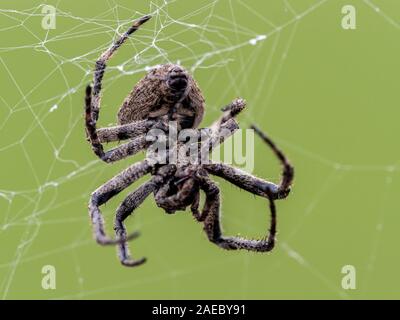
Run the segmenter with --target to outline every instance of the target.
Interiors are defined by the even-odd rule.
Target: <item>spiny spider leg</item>
[[[270,251],[274,248],[276,233],[276,210],[274,202],[272,198],[269,198],[270,204],[269,206],[271,214],[270,231],[268,236],[266,239],[258,240],[252,240],[239,237],[232,237],[234,236],[227,237],[222,235],[220,219],[220,192],[218,187],[212,180],[207,177],[205,177],[202,181],[200,188],[205,192],[206,198],[203,210],[198,220],[200,221],[204,220],[204,228],[209,240],[224,249],[231,250],[243,249],[251,251],[262,252]]]
[[[231,118],[225,122],[214,128],[214,130],[210,130],[208,137],[201,145],[200,150],[200,154],[202,163],[209,163],[209,155],[216,147],[224,142],[228,138],[234,134],[239,128],[238,124],[237,124],[236,120]]]
[[[194,199],[193,201],[190,209],[191,209],[192,214],[197,221],[201,222],[205,219],[202,219],[202,216],[199,210],[200,198],[200,192],[196,192],[195,196],[194,194]]]
[[[201,145],[200,154],[202,162],[205,163],[209,162],[209,155],[216,147],[224,142],[228,138],[234,134],[239,127],[239,126],[235,118],[246,106],[246,101],[240,98],[237,98],[228,105],[222,108],[222,110],[224,113],[221,117],[210,126],[209,131],[209,136],[207,140]]]
[[[259,196],[266,197],[270,195],[272,199],[282,199],[287,197],[290,191],[290,187],[292,183],[294,175],[294,170],[284,154],[276,147],[275,143],[260,130],[254,126],[252,127],[261,138],[270,146],[281,162],[283,166],[283,169],[281,181],[278,185],[260,178],[254,176],[242,170],[222,163],[217,163],[205,164],[204,167],[209,173],[223,178],[235,185],[247,191]]]
[[[114,240],[109,238],[106,234],[104,227],[104,220],[98,207],[103,204],[123,190],[144,175],[150,172],[152,168],[146,160],[140,162],[130,166],[119,174],[115,176],[92,193],[89,204],[89,211],[95,238],[98,243],[102,245],[117,244],[125,241],[131,238],[135,238],[138,234],[134,234],[125,238],[117,239]]]
[[[146,147],[147,143],[144,135],[139,136],[135,139],[115,148],[105,152],[99,138],[95,127],[91,127],[90,124],[92,122],[91,115],[91,88],[89,85],[86,92],[87,95],[85,100],[86,102],[86,118],[85,116],[86,121],[87,131],[90,137],[96,136],[97,142],[91,139],[92,147],[95,153],[104,161],[108,163],[114,162],[122,159],[128,156],[133,155],[142,150]],[[108,132],[109,136],[108,137],[112,137],[112,135],[110,136],[110,132]],[[104,130],[103,132],[103,139],[104,137]],[[93,132],[90,130],[95,130]]]
[[[283,167],[282,178],[279,184],[279,193],[287,195],[290,191],[290,187],[293,181],[294,175],[294,169],[284,154],[269,137],[256,126],[252,125],[251,127],[256,133],[264,142],[268,144],[280,161]]]
[[[97,133],[99,141],[103,143],[104,142],[111,142],[124,140],[140,136],[141,135],[145,135],[157,122],[153,120],[139,120],[134,122],[122,125],[110,127],[101,128],[97,129]]]
[[[238,98],[234,100],[229,104],[221,109],[224,112],[222,116],[210,126],[210,128],[212,132],[216,132],[220,131],[221,126],[228,121],[228,120],[233,119],[246,107],[246,102],[244,99]]]
[[[142,135],[130,141],[110,150],[104,153],[102,160],[108,163],[114,162],[135,154],[140,151],[144,149],[148,144],[144,135]]]
[[[123,222],[134,210],[138,208],[147,197],[157,188],[157,184],[155,182],[155,177],[149,181],[143,184],[137,189],[129,194],[123,201],[118,208],[116,214],[114,226],[115,233],[117,239],[126,239],[127,235],[126,233],[126,229]],[[144,263],[146,260],[146,258],[142,258],[137,260],[130,257],[129,249],[126,241],[118,243],[118,255],[120,260],[123,265],[131,267],[137,266]]]
[[[106,62],[111,58],[114,52],[118,50],[118,49],[127,39],[131,34],[138,30],[141,25],[149,20],[152,16],[144,16],[134,22],[132,26],[107,50],[104,52],[96,62],[96,65],[94,77],[94,90],[93,95],[94,99],[93,104],[93,120],[96,121],[98,120],[99,108],[99,95],[101,90],[102,84],[102,78],[103,78],[106,66]]]
[[[144,16],[133,23],[133,24],[110,48],[102,54],[96,62],[94,75],[93,98],[92,95],[92,91],[91,86],[87,86],[86,90],[85,107],[85,120],[87,133],[94,152],[99,158],[103,159],[105,155],[103,146],[97,132],[96,125],[99,116],[100,104],[100,94],[102,85],[102,81],[104,74],[107,60],[109,60],[113,54],[126,40],[131,34],[137,30],[140,26],[151,18],[150,16]]]
[[[242,170],[223,163],[210,163],[203,166],[210,174],[221,177],[240,188],[245,190],[256,195],[263,197],[268,197],[268,191],[273,199],[281,199],[287,196],[288,193],[280,193],[279,186],[273,183],[260,178],[254,176]]]
[[[241,111],[243,111],[246,106],[246,102],[243,98],[238,98],[234,100],[229,104],[221,108],[221,110],[225,113],[220,121],[222,123],[227,121],[228,119],[236,117]]]

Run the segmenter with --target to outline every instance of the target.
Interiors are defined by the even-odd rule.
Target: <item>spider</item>
[[[175,163],[153,163],[147,158],[130,166],[94,191],[91,196],[88,206],[95,240],[101,245],[116,245],[120,262],[126,266],[138,266],[145,262],[146,258],[132,259],[126,242],[137,237],[138,231],[128,235],[123,222],[152,192],[157,205],[168,213],[173,213],[178,210],[184,210],[189,206],[195,219],[204,224],[204,230],[209,240],[224,249],[232,250],[245,249],[250,251],[265,252],[272,250],[275,242],[277,217],[274,200],[286,198],[290,191],[294,173],[293,167],[271,139],[253,124],[252,129],[272,150],[283,166],[281,182],[277,184],[263,180],[226,164],[214,162],[191,164],[183,157]],[[145,16],[135,21],[125,33],[100,56],[95,65],[93,85],[88,85],[86,89],[85,106],[85,121],[87,137],[95,154],[106,163],[112,163],[147,149],[150,143],[145,135],[153,128],[164,128],[168,121],[176,121],[178,130],[189,128],[197,130],[204,114],[204,98],[195,80],[183,67],[173,64],[165,64],[154,68],[136,84],[119,109],[117,126],[97,129],[96,125],[99,115],[102,81],[106,67],[106,63],[131,34],[138,30],[140,26],[152,17]],[[271,223],[268,236],[260,240],[251,240],[239,237],[227,236],[222,235],[220,219],[220,192],[216,183],[211,180],[210,175],[218,176],[251,193],[268,199],[271,218]],[[239,128],[236,117],[245,107],[246,103],[243,99],[238,98],[222,109],[223,113],[220,119],[208,128],[209,135],[205,143],[200,146],[210,152]],[[114,227],[116,238],[112,239],[106,235],[103,218],[99,207],[146,174],[151,174],[151,179],[144,183],[126,197],[119,206],[116,212]],[[126,140],[129,141],[105,152],[102,143]],[[205,194],[203,210],[199,210],[200,191]]]

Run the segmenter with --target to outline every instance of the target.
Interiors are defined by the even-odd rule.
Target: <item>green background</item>
[[[399,201],[399,140],[400,2],[396,0],[272,0],[160,1],[129,0],[48,1],[57,8],[56,30],[44,30],[41,26],[43,1],[18,1],[2,0],[0,8],[0,137],[0,298],[78,299],[223,298],[255,299],[312,298],[352,299],[365,298],[400,298]],[[220,115],[220,107],[239,95],[248,101],[248,108],[239,118],[243,129],[255,122],[274,138],[295,165],[296,175],[292,194],[287,200],[278,202],[278,244],[272,253],[226,252],[208,242],[200,224],[196,223],[188,211],[166,216],[150,197],[127,223],[128,230],[142,230],[141,238],[130,243],[134,257],[148,257],[146,265],[133,269],[119,266],[114,247],[100,247],[92,239],[87,210],[88,197],[93,190],[130,164],[141,159],[142,154],[109,166],[97,160],[85,139],[82,116],[84,86],[91,81],[94,61],[116,36],[116,30],[123,32],[133,19],[150,12],[156,16],[125,44],[110,62],[105,78],[100,125],[114,124],[119,105],[135,83],[144,75],[146,66],[177,61],[193,72],[206,98],[207,110],[202,126],[207,126]],[[265,235],[269,218],[265,201],[217,179],[222,189],[224,232],[256,238]],[[256,139],[254,174],[275,182],[279,181],[280,165],[263,144]],[[119,203],[144,178],[110,201],[103,209],[108,231],[112,231],[113,213]],[[57,272],[57,290],[42,290],[43,265],[54,265]],[[341,8],[348,4],[356,6],[357,29],[343,30]],[[356,290],[344,290],[341,284],[345,264],[356,267]],[[249,41],[260,35],[268,36],[254,45]]]

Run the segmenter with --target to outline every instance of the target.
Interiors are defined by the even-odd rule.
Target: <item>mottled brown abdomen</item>
[[[175,120],[179,122],[182,128],[196,128],[200,123],[204,113],[204,98],[196,82],[190,74],[180,66],[169,64],[164,64],[153,69],[142,79],[138,83],[133,89],[124,101],[118,113],[118,120],[119,124],[125,124],[140,120],[151,118],[156,119],[168,115],[170,120]],[[179,89],[170,86],[171,78],[177,76],[177,69],[187,81],[187,86]]]

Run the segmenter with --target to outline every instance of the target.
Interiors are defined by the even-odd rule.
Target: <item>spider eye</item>
[[[186,74],[183,69],[177,66],[176,66],[170,70],[167,79],[167,83],[170,88],[175,91],[181,91],[185,89],[186,89],[188,83],[188,79]]]
[[[180,91],[185,89],[187,86],[187,77],[184,75],[180,75],[178,76],[170,76],[167,82],[168,86],[172,89],[176,91]]]

